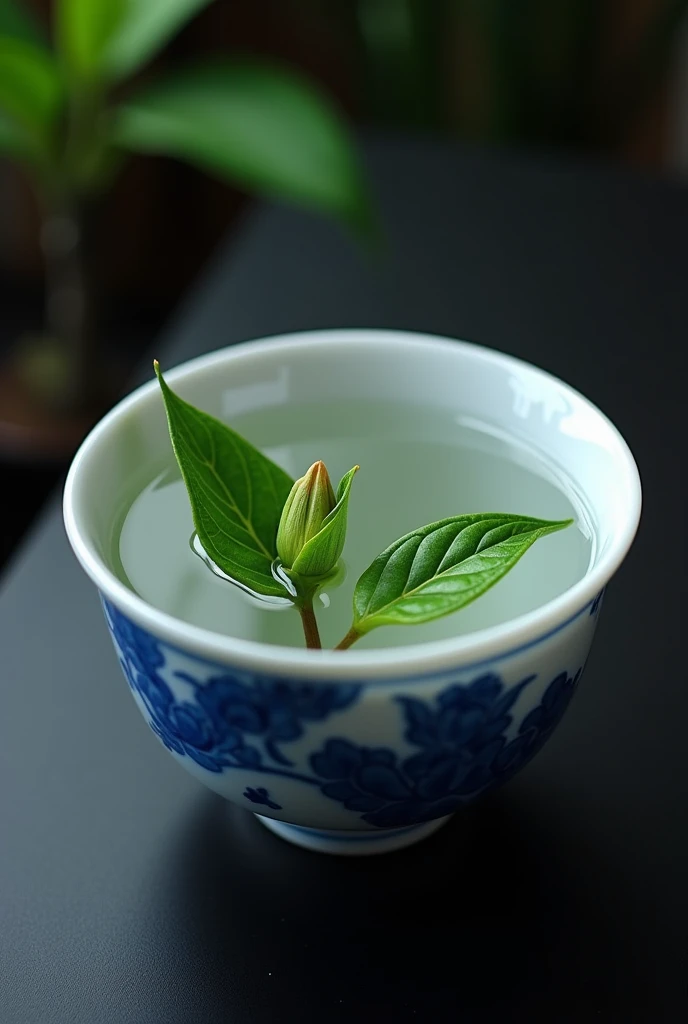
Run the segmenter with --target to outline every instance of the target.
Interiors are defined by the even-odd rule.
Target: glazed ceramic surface
[[[145,720],[173,757],[210,788],[255,813],[274,831],[302,845],[331,852],[372,853],[400,847],[426,835],[462,805],[512,777],[550,737],[578,686],[592,640],[603,590],[632,543],[640,511],[640,487],[634,461],[618,432],[588,401],[556,379],[524,363],[474,345],[397,332],[323,331],[237,346],[190,362],[167,376],[186,399],[227,420],[242,411],[304,400],[316,383],[321,398],[373,397],[441,404],[495,424],[564,470],[574,483],[592,519],[595,536],[593,561],[585,577],[555,600],[512,621],[455,639],[390,649],[314,652],[237,640],[191,626],[151,607],[125,586],[111,569],[113,532],[122,500],[170,445],[156,383],[143,386],[117,406],[91,433],[75,458],[65,490],[65,522],[75,553],[100,590],[107,621],[124,674]]]

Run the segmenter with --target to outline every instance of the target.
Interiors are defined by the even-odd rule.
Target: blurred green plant
[[[364,180],[352,140],[333,106],[311,83],[292,71],[257,60],[219,59],[130,84],[126,80],[145,66],[188,21],[214,0],[55,0],[52,46],[22,0],[0,0],[0,152],[26,167],[46,214],[40,239],[47,269],[46,336],[25,361],[34,382],[54,404],[71,407],[91,399],[97,362],[89,347],[95,337],[84,256],[84,213],[92,199],[107,191],[128,153],[166,154],[183,160],[259,194],[296,202],[334,216],[360,234],[370,226],[371,216]]]

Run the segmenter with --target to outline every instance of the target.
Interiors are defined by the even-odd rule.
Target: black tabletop
[[[661,1022],[682,1020],[686,1009],[688,827],[686,823],[688,692],[682,653],[685,495],[679,433],[686,370],[683,352],[688,316],[688,192],[679,186],[618,172],[472,152],[446,145],[387,140],[370,145],[370,168],[392,243],[387,261],[370,265],[334,226],[285,209],[259,208],[214,264],[156,352],[169,364],[240,339],[322,325],[406,327],[467,338],[517,354],[553,371],[597,401],[624,432],[638,459],[645,490],[645,511],[636,546],[610,589],[582,687],[551,743],[518,778],[417,847],[381,857],[345,859],[292,848],[200,786],[156,743],[131,699],[107,637],[96,595],[68,549],[56,501],[10,568],[0,594],[0,1015],[1,1024],[282,1024],[339,1021]]]

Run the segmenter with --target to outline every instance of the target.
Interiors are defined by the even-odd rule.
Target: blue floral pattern
[[[246,787],[243,795],[252,802],[257,804],[261,804],[273,810],[281,810],[282,807],[271,799],[268,790],[264,787]]]
[[[504,746],[493,763],[500,782],[505,781],[521,769],[545,743],[560,721],[579,682],[582,672],[582,667],[572,677],[562,672],[551,682],[544,694],[541,703],[526,715],[519,727],[517,736]]]
[[[144,706],[152,728],[167,748],[215,774],[238,768],[254,774],[277,776],[318,788],[321,794],[376,828],[396,828],[443,817],[483,791],[507,780],[528,762],[550,736],[569,703],[582,672],[558,674],[546,688],[539,704],[515,728],[513,710],[523,691],[536,680],[533,674],[508,687],[496,673],[483,673],[466,685],[452,684],[437,694],[432,702],[408,696],[393,697],[400,710],[400,737],[412,751],[405,757],[389,747],[363,747],[342,736],[329,736],[307,760],[309,770],[297,770],[281,747],[305,736],[308,723],[322,722],[354,705],[359,700],[362,684],[305,684],[221,670],[200,682],[189,671],[172,671],[162,644],[104,600],[105,611],[127,681]],[[246,786],[242,795],[251,802],[273,810],[283,810],[263,786]],[[162,674],[180,683],[188,697],[181,699]]]
[[[535,678],[531,676],[507,690],[497,675],[485,674],[466,687],[452,686],[438,695],[434,707],[414,698],[398,698],[406,721],[405,740],[421,749],[402,761],[390,750],[360,747],[342,739],[329,739],[322,750],[311,757],[311,765],[316,775],[327,780],[322,786],[322,793],[343,803],[347,809],[362,812],[363,820],[377,827],[392,828],[434,819],[454,812],[464,801],[514,775],[542,746],[560,719],[579,679],[562,674],[549,685],[541,703],[522,720],[517,736],[507,743],[504,735],[513,720],[509,713],[524,688]]]
[[[151,727],[167,748],[179,755],[190,757],[203,768],[218,773],[230,767],[259,768],[264,760],[263,750],[271,761],[286,767],[292,764],[276,744],[298,739],[304,734],[304,723],[322,721],[335,711],[343,710],[357,700],[361,686],[354,684],[331,685],[322,687],[306,684],[295,684],[277,679],[248,681],[228,673],[212,677],[201,685],[186,671],[175,672],[175,677],[193,687],[194,701],[178,701],[160,672],[166,660],[159,643],[148,633],[127,619],[110,603],[104,602],[107,619],[120,652],[120,663],[132,690],[138,694],[148,713]],[[260,738],[262,748],[255,743]]]

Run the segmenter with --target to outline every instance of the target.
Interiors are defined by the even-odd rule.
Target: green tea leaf
[[[360,635],[384,624],[416,624],[429,621],[457,611],[483,594],[509,571],[536,540],[570,525],[573,520],[549,521],[509,514],[486,513],[457,516],[428,525],[399,539],[377,557],[357,582],[354,594],[354,633]]]
[[[325,519],[319,532],[304,545],[294,563],[291,572],[297,576],[314,577],[323,576],[332,571],[341,556],[346,538],[348,501],[353,478],[359,467],[355,466],[341,479],[336,496],[337,504]]]
[[[154,57],[197,13],[213,0],[129,0],[125,14],[117,30],[107,45],[103,60],[104,67],[109,76],[114,79],[122,78],[132,73]]]
[[[56,32],[59,49],[68,73],[78,79],[93,79],[100,73],[108,44],[122,21],[126,10],[127,0],[58,0],[56,14]]]
[[[11,118],[32,131],[42,133],[56,115],[62,98],[62,89],[58,67],[51,54],[46,50],[20,39],[0,36],[0,106]]]
[[[272,577],[271,567],[276,555],[276,533],[282,509],[293,483],[288,474],[225,424],[181,399],[166,384],[157,362],[155,368],[162,391],[172,444],[189,496],[195,528],[205,552],[220,569],[238,583],[261,595],[287,597],[284,587]]]
[[[113,143],[138,152],[165,154],[182,158],[257,192],[314,207],[337,216],[363,231],[371,226],[371,213],[355,148],[342,120],[318,90],[297,74],[253,61],[233,60],[186,70],[131,96],[116,113],[110,129]]]

